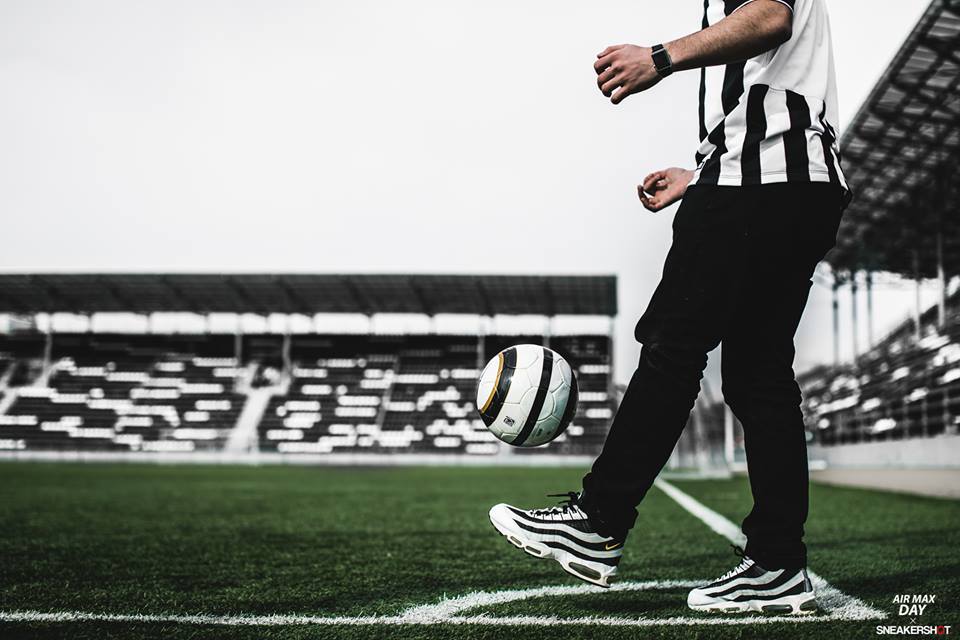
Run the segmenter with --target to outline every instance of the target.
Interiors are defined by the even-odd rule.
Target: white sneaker
[[[554,559],[569,573],[587,582],[603,587],[609,587],[611,580],[616,574],[625,540],[601,535],[592,526],[588,517],[579,506],[577,493],[559,494],[568,498],[560,506],[533,510],[522,510],[507,504],[499,504],[490,509],[489,515],[492,525],[515,546],[538,558]]]
[[[817,610],[816,596],[806,569],[767,571],[743,554],[742,549],[736,549],[743,560],[738,566],[710,584],[693,589],[688,596],[688,606],[692,610],[723,613],[752,612],[787,615],[810,614]]]

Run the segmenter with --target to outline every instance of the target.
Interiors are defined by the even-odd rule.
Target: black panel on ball
[[[549,388],[552,375],[553,363],[553,352],[545,347],[542,351],[542,369],[536,394],[531,409],[521,430],[517,436],[510,444],[517,446],[522,446],[529,437],[538,420],[544,404]]]
[[[579,395],[577,377],[571,366],[571,373],[572,379],[565,409],[558,429],[555,437],[563,433],[572,421],[575,416],[577,408]]]
[[[511,347],[503,351],[503,368],[499,377],[493,399],[485,411],[480,411],[481,419],[488,428],[495,421],[501,410],[509,391],[513,375],[516,369],[517,357],[516,347]]]

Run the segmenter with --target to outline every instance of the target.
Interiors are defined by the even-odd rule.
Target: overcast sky
[[[697,141],[697,72],[679,73],[649,92],[614,107],[597,92],[591,62],[608,43],[654,44],[697,30],[703,3],[698,0],[587,2],[543,0],[276,1],[4,0],[0,7],[0,197],[3,241],[0,271],[192,271],[614,273],[620,277],[618,378],[627,378],[638,353],[631,331],[658,280],[674,211],[648,214],[637,203],[635,185],[650,171],[674,165],[690,166]],[[832,13],[844,128],[927,5],[926,1],[827,0]],[[831,357],[829,293],[818,287],[801,327],[798,369]],[[905,316],[912,294],[901,287],[877,292],[881,328]]]

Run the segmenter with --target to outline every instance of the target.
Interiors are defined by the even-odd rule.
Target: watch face
[[[672,71],[672,62],[667,51],[661,46],[657,46],[653,51],[652,56],[656,70],[662,75],[669,75]]]

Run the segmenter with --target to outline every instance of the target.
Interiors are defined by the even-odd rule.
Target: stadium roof
[[[944,267],[948,275],[960,273],[960,145],[960,0],[933,0],[842,138],[844,169],[856,197],[845,217],[837,249],[827,258],[836,270],[880,270],[913,277],[916,258],[922,277],[933,277],[937,274],[938,232],[943,241]]]
[[[616,276],[431,275],[159,274],[0,274],[0,312],[13,313],[63,312],[84,313],[106,312],[287,313],[421,313],[425,314],[460,313],[491,315],[617,315]]]

